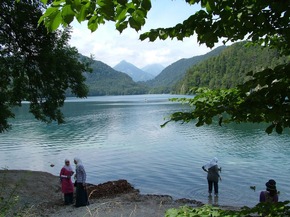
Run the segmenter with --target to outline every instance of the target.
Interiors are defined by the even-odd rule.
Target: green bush
[[[194,207],[184,206],[177,208],[173,208],[166,211],[165,217],[221,217],[219,216],[226,217],[247,217],[256,216],[279,217],[290,217],[290,207],[289,205],[290,201],[283,201],[285,202],[271,203],[258,203],[255,207],[251,208],[245,206],[238,210],[225,210],[218,207],[214,207],[211,205],[206,205],[199,207]]]

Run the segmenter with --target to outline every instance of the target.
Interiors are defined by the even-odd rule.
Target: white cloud
[[[73,29],[72,38],[70,42],[71,45],[76,47],[80,53],[87,56],[94,55],[95,59],[103,62],[113,67],[121,61],[125,60],[141,68],[149,64],[159,63],[166,67],[172,63],[177,61],[182,58],[189,58],[195,56],[205,54],[211,50],[205,46],[200,46],[198,45],[195,37],[193,36],[182,41],[168,39],[164,41],[160,40],[156,40],[155,42],[141,41],[139,39],[139,34],[132,29],[125,29],[121,35],[117,30],[116,31],[113,23],[106,23],[105,25],[101,25],[95,32],[91,33],[88,29],[86,23],[79,24],[75,21],[73,24]],[[152,1],[152,8],[148,15],[147,23],[146,24],[142,31],[147,31],[152,28],[165,27],[173,26],[179,22],[181,22],[195,12],[196,7],[190,6],[184,2],[178,1],[168,1],[162,4],[162,2]]]

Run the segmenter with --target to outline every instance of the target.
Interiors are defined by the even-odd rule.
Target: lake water
[[[67,100],[63,109],[66,119],[66,123],[62,125],[53,124],[47,125],[34,119],[28,112],[28,104],[16,110],[16,119],[12,121],[13,127],[9,132],[0,135],[0,167],[11,169],[25,169],[49,172],[57,176],[66,157],[72,160],[76,156],[81,158],[86,169],[88,182],[97,184],[120,179],[126,179],[144,194],[166,194],[172,196],[176,199],[181,198],[195,199],[208,204],[206,173],[200,168],[215,156],[219,158],[219,164],[222,168],[222,180],[219,184],[220,192],[218,200],[213,202],[220,205],[253,206],[258,202],[259,192],[265,189],[265,182],[272,178],[276,180],[278,190],[281,192],[279,196],[282,201],[290,199],[290,188],[289,184],[290,174],[290,141],[289,132],[282,135],[267,135],[264,131],[266,125],[236,124],[226,125],[221,127],[216,124],[197,128],[193,123],[184,124],[176,123],[169,123],[164,129],[159,126],[164,123],[164,117],[175,111],[186,110],[186,106],[167,101],[174,95],[139,95],[137,96],[111,96],[91,97],[82,100],[71,98]],[[256,191],[252,190],[249,186],[256,186]],[[54,163],[54,167],[49,166]]]

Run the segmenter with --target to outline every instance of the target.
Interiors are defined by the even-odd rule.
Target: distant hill
[[[220,46],[210,52],[206,54],[186,59],[181,59],[174,63],[173,63],[164,69],[163,69],[161,73],[153,79],[146,82],[145,83],[151,88],[151,92],[154,93],[169,93],[172,89],[175,84],[182,79],[188,69],[192,66],[213,56],[217,56],[220,52],[226,48],[226,46]]]
[[[142,68],[142,70],[148,73],[153,75],[155,78],[165,67],[163,65],[159,64],[152,64],[148,65]]]
[[[146,72],[140,69],[134,65],[124,60],[120,62],[120,63],[113,67],[116,70],[125,73],[131,77],[135,82],[142,81],[146,81],[151,79],[155,77],[153,75]]]
[[[88,72],[84,74],[86,78],[86,83],[89,88],[89,96],[112,95],[125,95],[144,94],[148,92],[148,89],[145,85],[134,82],[131,77],[124,73],[115,70],[106,64],[100,61],[93,60],[91,67],[92,69],[92,73],[88,73]],[[86,56],[82,58],[87,58]]]
[[[244,83],[248,78],[246,74],[251,71],[256,72],[268,68],[272,68],[283,63],[289,62],[290,58],[285,56],[281,57],[278,51],[256,45],[257,46],[244,46],[246,42],[238,42],[221,51],[219,55],[214,56],[194,65],[188,70],[183,78],[176,84],[174,92],[184,94],[188,92],[191,87],[208,87],[212,89],[223,88],[231,88]]]
[[[159,75],[149,81],[135,82],[130,76],[125,73],[115,70],[101,61],[94,60],[91,66],[93,72],[84,74],[86,78],[86,83],[89,88],[89,96],[108,95],[128,95],[154,93],[169,93],[186,94],[190,88],[195,87],[226,88],[230,88],[242,83],[246,80],[246,73],[249,71],[255,71],[263,69],[266,67],[273,67],[279,64],[290,61],[289,57],[280,57],[278,51],[267,49],[263,49],[259,46],[245,47],[245,42],[241,42],[228,46],[221,46],[204,55],[196,56],[191,58],[179,60],[167,67],[163,69]],[[131,64],[123,61],[124,65],[134,68],[138,68]]]

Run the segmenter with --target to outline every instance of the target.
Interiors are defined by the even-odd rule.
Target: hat
[[[271,179],[265,184],[267,188],[267,190],[271,191],[269,190],[276,191],[276,184],[275,180]]]

